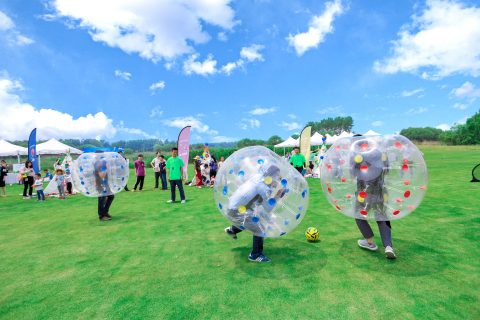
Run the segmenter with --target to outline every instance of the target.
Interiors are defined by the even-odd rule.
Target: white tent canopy
[[[294,147],[299,146],[299,140],[291,137],[289,137],[289,138],[281,143],[274,146],[275,148],[279,148]]]
[[[317,132],[311,137],[311,145],[314,146],[318,146],[323,144],[323,136]]]
[[[379,133],[378,133],[372,130],[370,130],[368,131],[362,135],[366,136],[377,136],[381,134]]]
[[[27,148],[15,145],[5,140],[0,140],[0,156],[11,156],[26,155],[28,154],[28,150]]]
[[[82,152],[81,150],[74,148],[62,143],[61,142],[53,138],[49,140],[36,146],[37,154],[41,155],[50,154],[65,154],[69,151],[72,154],[81,154]]]
[[[339,140],[341,138],[351,137],[354,135],[351,133],[349,133],[345,131],[342,131],[340,135],[338,136]]]

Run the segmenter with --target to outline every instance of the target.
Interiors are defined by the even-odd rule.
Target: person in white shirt
[[[43,181],[40,173],[36,173],[38,174],[35,174],[35,178],[34,187],[36,191],[37,195],[37,200],[40,201],[45,201],[45,198],[43,190]]]

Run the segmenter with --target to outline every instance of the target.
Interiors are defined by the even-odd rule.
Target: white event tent
[[[377,136],[381,134],[379,133],[378,133],[372,130],[370,130],[368,131],[362,135],[366,136]]]
[[[289,138],[281,143],[274,146],[276,148],[297,147],[299,146],[299,139],[295,139],[291,137],[289,137]]]
[[[38,155],[53,154],[64,154],[68,153],[73,154],[80,154],[84,153],[80,150],[67,145],[53,138],[43,143],[37,144],[36,150]]]
[[[26,155],[28,154],[28,150],[27,148],[15,145],[7,141],[2,139],[1,141],[0,139],[0,156],[17,156],[18,162],[19,164],[20,162],[20,155]]]
[[[317,132],[313,134],[311,138],[311,145],[314,146],[318,146],[323,144],[323,136]]]

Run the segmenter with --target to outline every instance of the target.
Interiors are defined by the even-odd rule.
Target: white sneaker
[[[388,259],[396,259],[396,255],[392,247],[388,246],[385,249],[385,254]]]
[[[168,200],[167,203],[173,203],[173,201],[172,200]]]
[[[186,203],[186,200],[182,200],[181,203],[184,204]]]
[[[362,240],[358,240],[357,242],[360,247],[371,251],[376,251],[378,248],[376,244],[374,243],[370,244],[366,239],[360,239]]]

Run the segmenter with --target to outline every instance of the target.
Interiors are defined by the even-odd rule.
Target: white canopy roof
[[[26,155],[28,154],[28,150],[27,148],[15,145],[5,140],[0,140],[0,156],[16,156],[20,154],[21,155]]]
[[[379,133],[378,133],[372,130],[370,130],[368,131],[362,135],[366,136],[377,136],[381,134]]]
[[[81,150],[74,148],[62,143],[54,138],[53,138],[43,143],[37,145],[36,150],[37,150],[37,154],[41,155],[48,154],[66,154],[68,150],[72,154],[81,154],[82,152]]]
[[[323,143],[323,136],[317,132],[311,137],[311,145],[315,146],[322,145]]]
[[[339,138],[352,137],[353,135],[354,134],[344,131],[342,131],[340,135],[337,137]]]
[[[299,140],[291,137],[288,138],[288,139],[281,143],[274,146],[276,148],[292,147],[299,146]]]

